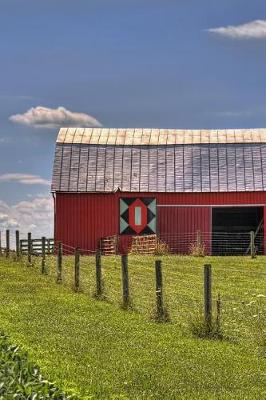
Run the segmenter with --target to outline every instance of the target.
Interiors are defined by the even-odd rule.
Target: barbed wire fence
[[[198,230],[190,233],[174,234],[164,233],[155,235],[139,236],[133,237],[133,240],[127,242],[126,248],[120,246],[125,236],[115,235],[111,237],[102,239],[98,245],[103,254],[107,255],[116,254],[121,254],[130,252],[140,254],[151,254],[162,255],[167,254],[190,255],[249,255],[253,257],[264,254],[264,235],[262,231],[238,232],[218,232],[220,231],[208,232]],[[34,239],[29,232],[27,239],[20,239],[20,233],[17,229],[14,233],[8,229],[4,232],[0,232],[0,253],[9,254],[9,252],[24,253],[28,253],[28,244],[30,241],[31,249],[32,255],[41,255],[42,251],[42,239]],[[48,254],[55,252],[54,239],[45,237],[45,247]],[[95,254],[95,250],[80,248],[80,252],[85,255]],[[75,248],[68,244],[64,244],[64,253],[67,254]],[[115,242],[115,246],[107,245],[102,245],[102,241],[107,239],[109,244],[111,240]]]
[[[22,249],[19,234],[6,232],[6,246],[0,245],[2,257],[11,258],[29,267],[38,268],[41,275],[48,275],[56,283],[69,287],[77,294],[81,292],[97,299],[104,300],[120,305],[124,310],[134,310],[161,322],[178,319],[180,323],[186,324],[194,315],[203,315],[206,326],[215,320],[219,322],[222,314],[223,325],[229,324],[231,330],[239,331],[243,320],[243,329],[248,308],[260,307],[256,314],[266,314],[265,303],[266,299],[265,284],[266,273],[264,269],[254,268],[253,259],[256,253],[252,246],[252,240],[255,248],[255,238],[250,234],[246,236],[245,248],[250,246],[254,253],[250,252],[246,267],[237,266],[223,267],[223,258],[215,258],[191,257],[189,264],[185,261],[188,257],[179,257],[168,251],[161,254],[129,254],[104,256],[100,248],[97,252],[91,249],[77,248],[65,243],[59,242],[55,243],[43,237],[39,242],[28,234],[26,251]],[[193,236],[195,245],[201,247],[210,236],[197,232],[189,237],[189,242]],[[15,243],[15,249],[11,249],[8,245],[12,235]],[[198,248],[195,255],[204,256],[201,252]],[[235,291],[237,286],[243,287],[241,292]]]

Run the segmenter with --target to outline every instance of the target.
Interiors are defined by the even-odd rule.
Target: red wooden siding
[[[160,234],[160,238],[167,243],[172,251],[176,253],[186,254],[190,252],[192,243],[195,243],[196,237],[196,231],[199,230],[203,233],[203,236],[208,254],[210,250],[211,226],[211,207],[194,207],[158,207],[157,211],[158,219],[157,227]]]
[[[211,212],[209,207],[201,207],[209,205],[254,205],[256,204],[265,205],[264,209],[266,212],[266,193],[262,192],[239,192],[217,193],[129,193],[115,192],[110,194],[104,193],[57,193],[55,207],[55,238],[70,246],[78,246],[84,249],[96,250],[100,237],[119,234],[119,198],[124,197],[155,197],[157,201],[157,229],[158,233],[172,235],[184,235],[193,232],[198,229],[204,232],[211,232]],[[195,205],[195,207],[160,207],[160,205]],[[264,224],[264,247],[266,250],[266,224]],[[131,239],[124,235],[123,240],[124,245]],[[185,250],[180,244],[181,250]]]

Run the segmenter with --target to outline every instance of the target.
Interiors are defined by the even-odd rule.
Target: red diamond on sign
[[[137,199],[130,205],[129,206],[129,225],[133,228],[135,232],[139,234],[146,226],[147,224],[147,208],[145,204],[139,199]]]

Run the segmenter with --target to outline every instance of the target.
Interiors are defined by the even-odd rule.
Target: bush
[[[54,384],[49,382],[43,378],[38,367],[29,361],[26,353],[21,351],[18,347],[10,344],[6,336],[2,333],[0,333],[0,399],[35,399],[33,400],[49,399],[62,400],[79,399],[75,396],[71,395],[67,395],[60,391]]]

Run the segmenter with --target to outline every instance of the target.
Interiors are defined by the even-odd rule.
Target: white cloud
[[[41,106],[34,107],[36,108],[31,108],[23,114],[18,114],[10,116],[9,119],[12,122],[36,128],[43,128],[50,129],[59,128],[63,126],[67,126],[90,127],[100,127],[101,123],[96,119],[88,114],[84,113],[73,112],[68,110],[63,107],[58,107],[57,109],[53,109]]]
[[[53,201],[51,197],[35,197],[32,201],[23,201],[11,206],[0,200],[0,229],[3,233],[5,229],[11,229],[11,242],[14,243],[14,231],[19,228],[22,238],[26,238],[28,232],[32,233],[33,238],[39,238],[42,236],[53,237]],[[4,238],[2,233],[2,241],[4,246]]]
[[[207,29],[208,32],[235,39],[266,39],[266,20],[255,20],[250,22],[238,25],[232,26],[234,25],[225,26],[227,27],[222,27]]]
[[[49,180],[44,179],[37,175],[26,174],[16,173],[6,173],[8,174],[4,174],[0,175],[0,182],[17,182],[23,184],[30,185],[34,185],[36,184],[41,185],[45,185],[49,186],[50,184]]]

